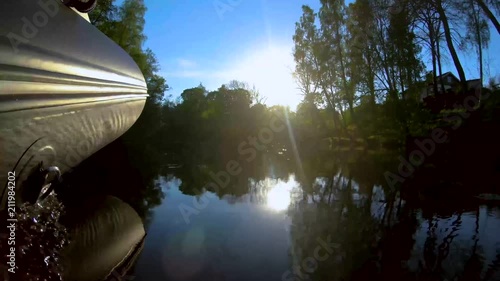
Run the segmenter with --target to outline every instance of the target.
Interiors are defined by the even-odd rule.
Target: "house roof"
[[[442,74],[443,76],[450,75],[454,75],[449,71]],[[439,75],[438,76],[439,78]]]
[[[472,89],[476,89],[481,87],[481,83],[480,79],[470,79],[472,80],[468,80],[467,83],[468,88]]]
[[[444,78],[448,76],[450,76],[458,80],[458,79],[453,73],[449,72],[445,72],[444,74],[436,76],[438,77],[436,78],[440,78],[442,76]]]
[[[481,84],[479,77],[478,79],[473,79],[467,80],[468,87],[479,87]],[[457,81],[459,81],[459,80],[454,74],[450,72],[447,72],[442,75],[442,78],[446,78],[446,77],[450,76]],[[441,76],[437,76],[437,78],[441,78]]]

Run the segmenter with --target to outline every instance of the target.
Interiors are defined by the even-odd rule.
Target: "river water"
[[[202,189],[200,183],[191,190],[193,182],[183,171],[171,170],[156,178],[155,184],[164,194],[161,204],[153,208],[147,226],[148,234],[144,249],[135,267],[135,280],[372,280],[500,280],[500,210],[494,203],[483,201],[471,196],[414,200],[403,198],[399,192],[393,192],[383,184],[378,184],[381,172],[367,164],[352,161],[346,166],[326,161],[320,164],[322,168],[288,173],[283,169],[276,175],[278,168],[269,161],[264,167],[268,174],[257,179],[250,177],[236,177],[223,189],[212,191]],[[315,174],[308,178],[305,173]]]
[[[386,179],[387,172],[397,170],[399,152],[377,151],[358,151],[303,153],[299,160],[286,152],[262,154],[250,163],[240,162],[236,165],[220,155],[218,163],[202,163],[188,156],[182,165],[172,165],[160,160],[137,156],[118,141],[98,152],[65,178],[63,191],[60,195],[66,214],[65,226],[70,230],[69,245],[76,249],[71,257],[72,269],[63,268],[67,280],[85,280],[83,273],[99,273],[109,269],[142,237],[145,229],[147,234],[143,248],[127,276],[120,280],[169,281],[253,280],[274,281],[311,280],[315,281],[358,280],[500,280],[500,205],[494,196],[477,196],[483,189],[458,173],[450,179],[452,168],[421,167],[401,185],[391,186]],[[59,245],[58,240],[32,237],[29,244],[34,252],[39,245],[57,261],[59,256],[50,254],[47,244]],[[43,259],[31,273],[43,277],[48,272]],[[34,257],[20,263],[20,267],[33,267],[37,262]]]

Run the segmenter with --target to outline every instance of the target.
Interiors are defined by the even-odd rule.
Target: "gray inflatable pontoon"
[[[45,167],[57,166],[63,173],[76,166],[83,160],[120,136],[132,126],[142,112],[147,95],[147,90],[144,77],[137,65],[124,50],[93,26],[79,13],[56,0],[1,0],[0,5],[0,195],[2,199],[0,209],[5,209],[8,172],[15,171],[19,185],[33,167],[42,161]],[[18,161],[26,150],[25,155]],[[19,189],[16,194],[21,194]]]

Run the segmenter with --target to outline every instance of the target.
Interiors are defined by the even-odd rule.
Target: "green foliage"
[[[116,15],[117,17],[118,8],[113,4],[114,0],[100,0],[97,5],[95,9],[91,12],[89,16],[92,24],[104,33],[108,35],[111,34],[111,30],[114,24]]]
[[[398,105],[408,98],[404,95],[419,82],[423,64],[419,57],[420,47],[417,43],[412,24],[413,14],[406,8],[397,13],[388,13],[387,8],[380,8],[385,4],[370,0],[358,0],[348,6],[342,1],[333,1],[323,0],[318,14],[307,6],[303,6],[303,15],[297,23],[294,38],[294,56],[296,63],[295,75],[305,96],[303,111],[307,109],[312,115],[325,117],[329,121],[314,122],[322,125],[321,129],[324,133],[349,137],[362,136],[367,137],[378,131],[399,131],[403,134],[408,131],[407,117]],[[380,111],[378,104],[385,101],[388,105]],[[392,122],[378,122],[386,117]],[[311,116],[310,125],[315,118]],[[405,106],[405,110],[411,109]]]
[[[470,0],[466,1],[446,0],[402,1],[370,0],[357,0],[347,5],[342,1],[322,0],[318,13],[308,6],[302,6],[302,14],[295,26],[294,42],[295,76],[304,96],[304,100],[299,109],[299,116],[307,119],[297,123],[311,128],[301,130],[310,134],[350,137],[384,135],[389,138],[403,139],[408,135],[419,135],[428,131],[435,117],[422,107],[420,94],[431,84],[436,92],[440,82],[436,75],[442,72],[442,47],[447,48],[458,71],[462,85],[465,85],[465,75],[455,47],[456,38],[462,38],[462,52],[473,50],[478,53],[480,76],[483,77],[482,49],[487,48],[489,37],[488,17],[494,22],[490,15],[486,16],[488,8],[498,12],[498,4],[488,1]],[[426,72],[421,56],[427,50],[432,56],[432,71]]]
[[[302,6],[303,14],[295,26],[294,42],[295,76],[304,95],[304,99],[295,113],[284,107],[268,107],[263,104],[264,99],[255,88],[239,81],[231,81],[215,90],[208,90],[202,85],[183,91],[177,102],[169,101],[165,94],[169,89],[165,78],[159,75],[160,66],[152,50],[143,48],[145,39],[144,30],[146,8],[142,0],[126,0],[119,6],[115,6],[113,0],[101,1],[90,16],[93,23],[131,55],[143,73],[147,83],[149,96],[144,111],[134,126],[122,138],[132,149],[145,151],[144,157],[158,160],[166,155],[170,162],[202,163],[216,159],[220,163],[235,158],[242,158],[238,153],[238,146],[268,127],[270,120],[277,117],[288,125],[288,129],[273,136],[277,142],[265,147],[265,153],[279,152],[284,147],[296,146],[306,153],[318,148],[322,140],[340,139],[345,143],[368,143],[354,140],[364,139],[370,142],[399,142],[409,135],[421,135],[437,124],[434,117],[419,102],[421,89],[435,80],[432,76],[436,69],[427,77],[423,77],[424,70],[420,55],[426,47],[421,36],[431,36],[433,31],[442,34],[441,13],[449,14],[452,5],[444,5],[438,0],[429,0],[420,4],[403,2],[401,7],[395,11],[389,9],[389,0],[357,0],[348,5],[341,1],[322,0],[320,10],[316,12],[308,6]],[[443,40],[440,34],[432,38],[431,49],[436,47],[436,41]],[[424,24],[426,19],[423,15],[431,17],[431,24]],[[215,156],[213,151],[228,151]],[[414,33],[419,29],[427,32]],[[440,60],[435,53],[433,58]]]

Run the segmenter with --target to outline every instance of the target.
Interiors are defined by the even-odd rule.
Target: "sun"
[[[270,209],[280,212],[288,209],[288,208],[292,202],[293,195],[294,189],[297,185],[297,183],[294,178],[295,177],[291,177],[286,181],[279,180],[272,186],[268,186],[269,189],[267,193],[266,200],[266,206]]]
[[[284,187],[278,187],[278,186],[269,191],[269,192],[267,196],[267,206],[272,209],[276,211],[282,211],[287,209],[291,202],[290,196],[290,192],[288,192]]]
[[[301,97],[295,81],[292,74],[294,69],[294,62],[292,54],[292,47],[286,45],[280,46],[263,47],[251,52],[243,57],[231,73],[238,80],[244,81],[255,86],[266,99],[266,105],[279,105],[290,106],[291,110],[295,110],[296,106],[300,103]]]

